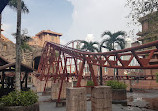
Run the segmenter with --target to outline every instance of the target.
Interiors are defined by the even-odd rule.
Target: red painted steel
[[[119,80],[156,80],[156,75],[144,75],[136,76],[130,75],[132,76],[116,76],[116,79]],[[103,78],[105,81],[110,80],[114,80],[114,76],[103,76]]]
[[[77,84],[77,86],[81,86],[81,80],[83,76],[83,71],[85,63],[89,65],[89,68],[92,75],[92,79],[95,85],[98,85],[97,77],[94,74],[94,70],[92,66],[92,65],[96,65],[98,66],[111,68],[126,69],[156,69],[158,68],[158,64],[150,65],[150,61],[154,54],[158,51],[157,46],[158,48],[158,41],[153,42],[135,47],[129,48],[126,49],[113,51],[100,53],[96,53],[88,52],[62,45],[56,44],[57,43],[46,42],[44,47],[42,57],[41,55],[40,63],[38,69],[39,76],[37,77],[41,80],[45,80],[46,82],[52,78],[53,78],[55,82],[59,81],[59,82],[63,83],[63,81],[68,82],[70,77],[74,77],[78,79]],[[131,64],[131,63],[134,59],[138,64],[136,65]],[[73,68],[72,63],[74,63],[74,67],[75,71],[73,74],[71,70]],[[155,47],[155,49],[147,50],[145,50],[151,47]],[[78,67],[78,63],[82,63],[81,68],[80,65]],[[62,83],[61,86],[59,94],[62,94],[61,93]],[[60,95],[59,96],[58,101],[60,100]],[[127,56],[129,57],[127,59],[126,55]],[[112,58],[116,58],[116,60],[114,59]],[[71,63],[70,61],[69,59],[71,59]],[[123,77],[118,77],[121,78]],[[45,86],[46,88],[46,83]]]

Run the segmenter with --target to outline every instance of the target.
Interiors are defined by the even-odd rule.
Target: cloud
[[[2,31],[2,34],[6,37],[10,39],[11,41],[15,42],[15,38],[12,36],[10,35],[13,33],[12,30],[13,27],[12,24],[3,23],[5,24],[2,25],[2,29],[5,31]]]
[[[67,1],[71,2],[74,7],[73,14],[72,13],[73,22],[67,34],[69,38],[68,40],[73,39],[80,39],[84,40],[87,34],[93,34],[95,38],[94,39],[98,41],[100,41],[100,37],[103,32],[107,30],[114,32],[122,30],[128,32],[130,29],[131,31],[130,27],[127,26],[128,19],[124,17],[126,17],[128,15],[129,11],[126,7],[125,9],[125,0],[69,0]]]
[[[65,40],[61,39],[60,40],[60,44],[65,45],[67,42]]]
[[[94,37],[93,34],[87,34],[87,37],[84,39],[89,42],[91,41],[94,41]]]

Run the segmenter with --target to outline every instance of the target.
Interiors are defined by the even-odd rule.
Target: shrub
[[[87,81],[87,86],[94,86],[94,85],[93,81]]]
[[[107,81],[106,85],[109,86],[111,86],[112,89],[126,89],[127,87],[127,85],[122,82],[117,81],[113,80],[109,81]]]
[[[156,81],[158,84],[158,73],[156,73]]]
[[[15,91],[13,92],[12,92],[7,95],[2,97],[0,101],[2,101],[0,102],[6,106],[26,106],[31,105],[37,102],[38,100],[38,96],[32,91]]]

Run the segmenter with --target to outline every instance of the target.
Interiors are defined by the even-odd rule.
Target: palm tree
[[[116,50],[115,48],[115,44],[118,44],[122,50],[125,46],[125,42],[124,38],[119,37],[121,36],[124,37],[125,36],[125,32],[121,31],[120,31],[113,33],[109,32],[111,31],[106,31],[100,36],[104,37],[103,36],[107,35],[110,37],[108,38],[103,40],[101,44],[101,45],[103,48],[107,48],[109,51]],[[106,43],[106,45],[103,44]]]
[[[115,46],[117,43],[118,47],[119,45],[121,49],[125,48],[125,41],[123,37],[125,36],[125,32],[121,31],[120,31],[113,33],[109,32],[111,31],[106,31],[100,36],[103,37],[106,35],[110,37],[105,39],[101,42],[100,49],[101,50],[103,48],[105,48],[109,50],[110,51],[116,50]],[[114,70],[114,78],[115,76],[115,68]],[[116,72],[117,76],[118,74],[118,69]],[[113,59],[116,60],[116,58]]]
[[[21,39],[21,46],[22,56],[22,60],[24,60],[24,54],[26,51],[27,50],[32,51],[32,47],[31,49],[30,45],[27,44],[27,42],[33,39],[31,37],[26,34],[29,33],[25,30],[22,30]],[[11,34],[16,38],[16,33]]]
[[[6,5],[15,10],[17,10],[18,0],[9,0],[9,3]],[[21,1],[21,9],[23,10],[20,10],[24,13],[29,13],[29,10],[24,2],[25,1]],[[2,12],[0,15],[0,39],[1,37],[1,31],[2,27],[1,29],[2,19]]]
[[[16,67],[15,82],[15,89],[19,91],[20,91],[21,87],[20,88],[21,84],[20,86],[21,83],[20,82],[21,68],[21,15],[22,9],[24,6],[24,2],[20,0],[13,0],[16,1],[12,3],[14,3],[17,4],[13,6],[17,6],[17,25],[16,40]],[[26,10],[26,8],[23,9]]]
[[[16,40],[16,67],[15,82],[15,88],[16,90],[20,90],[21,89],[20,86],[20,74],[21,70],[20,72],[21,60],[21,47],[20,49],[21,45],[21,12],[25,13],[29,13],[29,11],[24,2],[25,1],[19,0],[9,0],[8,6],[13,9],[17,10],[17,25]],[[2,12],[0,15],[0,39],[1,37],[1,24]]]
[[[94,42],[90,41],[90,42],[85,41],[81,41],[81,43],[85,44],[81,47],[81,50],[92,52],[96,52],[94,51],[98,52],[99,51],[97,47],[93,45],[99,45],[99,43],[98,42]],[[91,78],[91,72],[90,74],[90,80]]]
[[[24,60],[25,62],[24,54],[26,50],[32,51],[32,48],[30,47],[31,46],[26,43],[30,40],[32,40],[32,38],[31,37],[26,35],[27,34],[26,30],[23,30],[22,34],[21,35],[21,47],[20,45],[21,49],[22,60]],[[18,34],[14,33],[12,34],[16,39],[16,35]],[[21,56],[20,55],[20,57],[21,57]]]
[[[109,45],[111,44],[104,46],[104,42],[101,42],[99,46],[99,48],[98,52],[102,52],[102,48],[105,48],[109,50],[109,51],[113,50],[111,46]],[[100,66],[100,85],[103,85],[102,76],[102,66]],[[101,59],[101,58],[100,57],[100,59]]]
[[[21,0],[17,0],[18,4],[17,5],[17,25],[16,40],[16,67],[15,82],[15,89],[19,91],[20,91],[21,87],[21,82],[20,84],[21,79],[20,81],[21,75],[21,47],[20,49],[21,45]]]
[[[30,45],[27,44],[28,40],[29,41],[33,39],[31,37],[26,34],[28,34],[27,30],[22,30],[21,39],[21,48],[24,53],[26,50],[32,51],[32,47],[31,49]],[[16,38],[16,33],[11,34]]]
[[[1,0],[0,9],[0,15],[1,13],[6,6],[8,4],[9,0]]]
[[[94,42],[90,41],[91,42],[84,41],[82,41],[80,42],[84,44],[81,49],[82,50],[86,51],[93,52],[97,51],[98,53],[98,48],[95,46],[93,45],[98,45],[99,43],[98,42]]]

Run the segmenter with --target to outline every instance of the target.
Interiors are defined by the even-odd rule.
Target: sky
[[[22,29],[24,30],[28,29],[28,35],[30,36],[34,36],[39,32],[43,30],[51,30],[55,32],[62,33],[61,40],[61,44],[65,44],[70,41],[73,40],[89,40],[96,41],[100,42],[103,38],[101,38],[101,34],[105,31],[117,32],[118,31],[123,31],[127,32],[127,36],[128,36],[133,40],[135,40],[136,36],[135,34],[140,30],[140,26],[128,26],[128,22],[131,20],[127,17],[130,11],[131,10],[127,8],[129,7],[125,7],[126,0],[24,0],[25,3],[30,11],[30,13],[26,14],[22,14]],[[3,12],[2,15],[2,27],[5,31],[1,33],[14,42],[15,42],[15,39],[11,34],[16,32],[16,21],[17,17],[16,10],[11,9],[8,7],[6,7]],[[132,30],[135,29],[134,34],[135,35],[132,35],[131,30]]]

